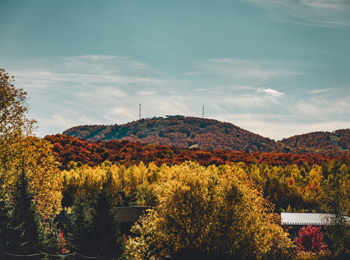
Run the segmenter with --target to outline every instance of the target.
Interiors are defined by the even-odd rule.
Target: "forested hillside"
[[[290,148],[293,152],[306,153],[330,153],[330,151],[341,152],[349,152],[350,146],[350,129],[340,129],[342,130],[337,130],[333,132],[315,132],[301,135],[297,135],[283,140],[280,142],[282,143]]]
[[[243,151],[248,153],[257,152],[304,153],[334,155],[340,156],[345,155],[349,156],[350,140],[350,130],[346,129],[338,130],[334,132],[317,132],[290,137],[278,142],[247,131],[232,124],[211,119],[179,116],[168,116],[164,118],[143,119],[122,125],[93,125],[77,126],[66,130],[63,134],[80,138],[92,141],[126,140],[136,142],[173,146],[181,148],[197,148],[207,150],[213,150],[217,149],[222,150]]]
[[[272,140],[250,132],[229,123],[220,122],[216,120],[191,117],[175,116],[169,116],[164,118],[143,119],[122,125],[98,126],[79,126],[66,130],[63,134],[94,141],[101,140],[105,141],[114,139],[121,140],[137,141],[143,143],[150,143],[164,145],[169,145],[183,148],[194,147],[207,150],[213,150],[215,149],[254,152],[258,151],[265,152],[276,151],[278,148],[276,143]]]

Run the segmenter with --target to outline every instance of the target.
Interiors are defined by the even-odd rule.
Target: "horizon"
[[[59,133],[73,126],[100,124],[124,124],[138,119],[140,103],[143,117],[156,117],[170,114],[201,117],[203,104],[205,107],[205,117],[233,124],[248,131],[276,140],[318,131],[332,131],[350,128],[350,2],[346,0],[309,0],[296,3],[291,0],[222,0],[186,1],[136,0],[132,1],[106,0],[97,2],[92,0],[58,1],[32,0],[3,0],[0,12],[0,32],[3,37],[0,52],[0,66],[16,79],[15,86],[28,91],[29,117],[38,120],[38,137]]]

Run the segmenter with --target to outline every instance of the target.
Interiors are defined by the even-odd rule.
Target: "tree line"
[[[54,135],[49,135],[43,138],[53,144],[52,150],[55,157],[60,163],[60,169],[68,169],[76,164],[82,165],[87,164],[91,166],[96,166],[105,161],[109,161],[117,164],[121,164],[129,166],[140,162],[141,161],[147,164],[152,162],[158,165],[167,164],[171,165],[178,164],[191,160],[196,161],[205,167],[213,164],[218,165],[240,162],[247,164],[267,164],[276,166],[281,165],[291,165],[295,164],[299,166],[306,164],[310,166],[316,164],[320,165],[325,161],[334,160],[336,159],[345,162],[350,162],[350,156],[329,156],[321,154],[314,155],[310,154],[277,153],[275,152],[263,153],[257,152],[251,153],[247,153],[243,151],[234,151],[218,150],[210,151],[206,150],[182,148],[170,146],[150,144],[145,144],[138,142],[133,142],[116,140],[93,142],[86,141],[75,137],[58,134]]]

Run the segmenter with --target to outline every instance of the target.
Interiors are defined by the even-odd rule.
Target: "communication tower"
[[[141,104],[139,104],[139,119],[141,119]]]

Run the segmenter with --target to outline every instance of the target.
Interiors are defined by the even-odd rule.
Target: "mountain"
[[[105,141],[114,139],[119,140],[137,141],[143,143],[150,143],[162,145],[167,145],[184,148],[196,148],[208,150],[213,150],[217,149],[239,151],[254,152],[258,151],[263,152],[269,152],[279,150],[278,145],[275,141],[247,131],[232,124],[211,119],[207,119],[192,117],[187,117],[179,116],[167,116],[164,118],[160,117],[148,119],[142,119],[130,123],[119,125],[89,125],[73,127],[63,132],[64,135],[72,136],[92,141],[96,141],[101,140]]]
[[[185,148],[197,148],[207,150],[213,150],[217,149],[222,150],[253,152],[279,152],[302,153],[336,155],[350,155],[350,129],[344,129],[333,132],[317,132],[294,136],[277,142],[271,139],[263,137],[243,129],[230,123],[217,121],[217,120],[176,115],[176,116],[157,117],[146,119],[142,119],[125,124],[117,125],[91,125],[77,126],[64,131],[63,134],[91,141],[126,140],[133,142],[147,143],[171,146]]]

